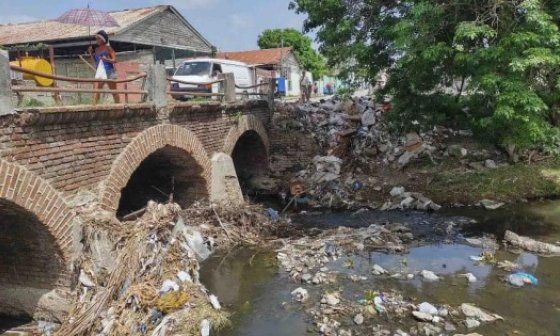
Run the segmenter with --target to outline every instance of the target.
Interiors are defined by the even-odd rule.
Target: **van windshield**
[[[211,64],[208,62],[190,62],[186,63],[183,63],[177,70],[175,74],[177,76],[202,76],[209,75],[210,73]]]

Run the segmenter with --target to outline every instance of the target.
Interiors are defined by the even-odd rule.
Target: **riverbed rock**
[[[473,305],[465,303],[464,302],[461,306],[461,310],[466,317],[471,318],[475,318],[480,321],[485,322],[493,322],[499,319],[503,319],[501,316],[497,315],[492,315],[477,307]]]
[[[448,332],[452,332],[457,330],[456,329],[455,325],[449,322],[446,322],[444,325],[444,330]]]
[[[434,272],[427,270],[422,270],[420,273],[424,280],[429,281],[438,281],[439,279],[439,278]]]
[[[468,153],[467,149],[464,148],[459,145],[451,145],[448,147],[448,151],[449,155],[458,158],[462,158],[466,156],[467,156]]]
[[[485,161],[485,167],[489,169],[496,169],[497,167],[496,162],[494,160],[488,159],[486,160]]]
[[[359,325],[363,324],[364,320],[364,316],[361,314],[357,314],[354,318],[353,320],[355,324]]]
[[[471,273],[468,273],[461,275],[464,276],[470,284],[471,283],[477,282],[477,278]]]
[[[376,275],[380,275],[388,273],[385,269],[377,264],[374,264],[372,272],[372,274]]]
[[[425,323],[422,327],[422,329],[423,335],[428,336],[439,336],[441,333],[442,329],[438,326],[433,324],[427,323]]]
[[[464,323],[467,328],[467,329],[471,329],[478,328],[479,327],[481,323],[477,320],[475,319],[469,318],[465,320]]]
[[[304,283],[310,283],[311,281],[313,276],[310,274],[308,273],[306,273],[301,276],[301,281]]]
[[[486,199],[484,199],[479,202],[481,206],[488,210],[495,210],[503,206],[504,204],[503,202],[499,202],[492,200]]]
[[[431,314],[418,311],[412,311],[412,314],[416,320],[423,322],[430,322],[433,320],[433,316]]]
[[[322,299],[321,302],[331,306],[335,306],[339,304],[340,300],[336,294],[332,293],[327,293],[329,294],[325,294]]]
[[[497,263],[497,267],[501,269],[510,272],[519,269],[520,267],[519,265],[513,262],[506,260],[502,261],[500,261]]]
[[[303,288],[300,287],[291,292],[292,297],[297,301],[300,302],[305,302],[309,299],[309,295],[307,290]]]
[[[437,315],[438,313],[438,311],[436,307],[431,304],[427,302],[422,302],[418,307],[418,311],[424,313],[426,313],[432,315]]]
[[[405,192],[405,188],[403,187],[393,187],[390,192],[390,195],[393,197],[397,197],[403,195]]]

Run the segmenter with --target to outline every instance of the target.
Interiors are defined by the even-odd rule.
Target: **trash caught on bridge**
[[[290,227],[278,218],[274,222],[265,215],[262,206],[246,205],[235,208],[222,208],[212,205],[195,204],[183,210],[175,203],[160,204],[150,201],[144,214],[136,220],[120,223],[107,213],[100,210],[90,210],[92,215],[85,228],[84,251],[75,264],[80,274],[80,281],[75,292],[76,307],[56,333],[63,336],[90,334],[103,335],[199,335],[208,329],[215,331],[229,324],[229,314],[222,309],[218,298],[207,291],[199,280],[199,263],[209,256],[216,248],[226,248],[238,243],[259,244],[261,232],[272,235]],[[97,255],[104,255],[108,262]]]

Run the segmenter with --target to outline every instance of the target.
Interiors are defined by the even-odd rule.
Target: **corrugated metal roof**
[[[108,34],[113,35],[128,28],[132,25],[156,13],[168,9],[167,4],[158,6],[126,10],[112,12],[108,13],[119,23],[119,27],[89,27],[80,25],[66,24],[60,23],[52,20],[15,24],[0,25],[0,44],[7,45],[21,44],[85,38],[99,30],[104,29]]]
[[[285,48],[278,48],[255,50],[246,51],[224,52],[220,52],[217,54],[217,58],[229,59],[238,61],[243,62],[250,65],[255,65],[259,64],[266,65],[276,65],[281,63],[283,57],[284,57],[293,51],[291,47],[287,47]]]

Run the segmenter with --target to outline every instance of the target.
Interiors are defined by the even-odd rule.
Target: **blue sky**
[[[151,6],[161,4],[170,4],[176,7],[207,39],[221,50],[240,50],[257,48],[256,42],[258,34],[266,28],[278,28],[291,27],[301,30],[304,17],[296,15],[293,11],[288,10],[289,0],[169,0],[165,1],[151,0],[89,0],[90,7],[101,10],[115,10]],[[0,0],[0,23],[4,24],[55,18],[67,10],[73,8],[82,8],[87,6],[88,0]]]

